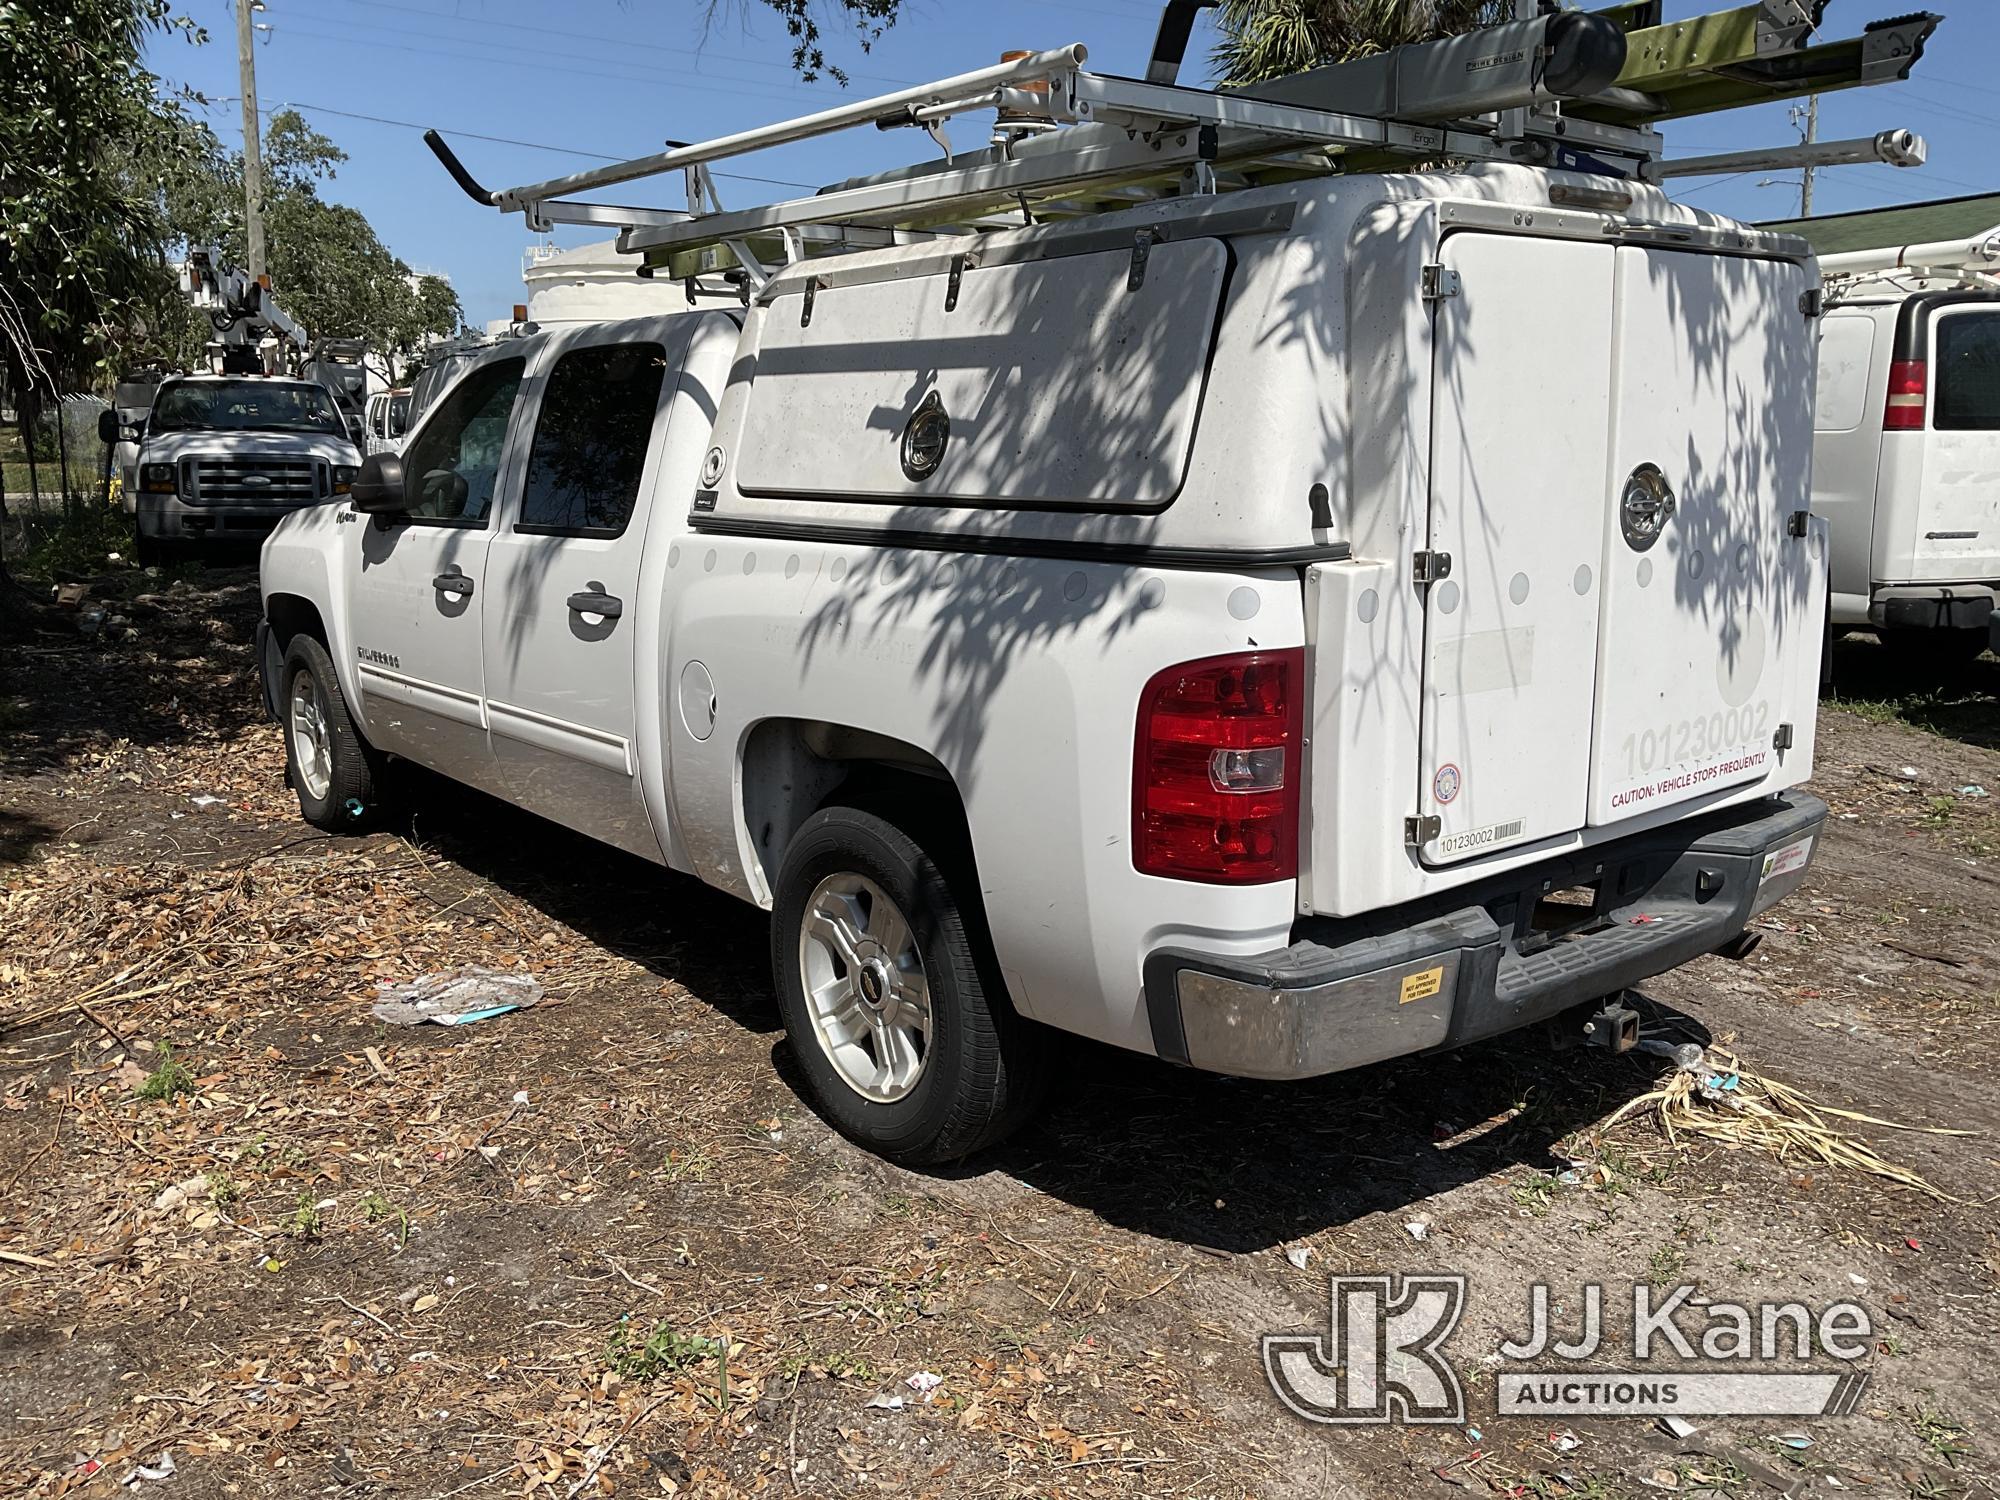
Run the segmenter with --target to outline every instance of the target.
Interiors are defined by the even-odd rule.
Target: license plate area
[[[1515,945],[1518,952],[1526,956],[1601,930],[1610,925],[1602,878],[1554,890],[1545,885],[1522,893],[1517,909],[1520,914]]]

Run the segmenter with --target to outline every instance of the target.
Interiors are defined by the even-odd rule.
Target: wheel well
[[[273,594],[266,599],[265,615],[280,657],[286,652],[293,637],[301,633],[312,635],[331,651],[331,645],[321,615],[313,602],[300,596],[285,594]]]
[[[948,771],[932,754],[911,743],[867,731],[822,721],[771,719],[756,725],[744,746],[741,783],[741,808],[763,904],[769,904],[789,844],[807,818],[824,806],[836,804],[865,807],[895,821],[914,837],[941,836],[962,847],[969,842],[962,799]]]

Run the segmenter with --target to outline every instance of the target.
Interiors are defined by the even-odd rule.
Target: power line
[[[349,4],[390,11],[406,17],[415,16],[432,21],[459,23],[481,29],[499,29],[560,37],[578,41],[599,41],[627,50],[657,51],[676,56],[689,56],[690,49],[590,32],[484,19],[412,8],[392,0],[344,0]],[[754,67],[773,68],[790,73],[795,71],[791,65],[719,52],[713,55],[722,60]],[[886,83],[901,87],[913,86],[920,81],[843,69],[852,78]],[[704,56],[702,49],[693,49],[693,56]]]
[[[258,110],[261,115],[268,117],[284,109],[297,109],[423,132],[434,127],[451,136],[610,162],[626,159],[608,154],[486,134],[448,126],[434,126],[288,99],[282,104]],[[709,175],[741,181],[812,191],[821,185],[733,172],[711,171]],[[212,101],[218,104],[234,102],[234,95]]]

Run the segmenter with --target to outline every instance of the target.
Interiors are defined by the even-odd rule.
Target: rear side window
[[[632,518],[667,365],[663,346],[654,342],[577,349],[561,357],[548,378],[529,461],[518,532],[614,539],[622,534]]]
[[[1824,320],[1820,341],[1814,430],[1821,432],[1844,432],[1856,429],[1864,416],[1876,325],[1872,315],[1830,317]]]
[[[410,444],[403,463],[406,491],[412,504],[406,514],[411,520],[464,525],[483,524],[491,511],[509,421],[526,362],[517,358],[497,361],[476,369],[451,389]]]
[[[1933,377],[1936,388],[1932,425],[1937,431],[2000,431],[2000,311],[1945,312],[1936,318],[1933,328]]]

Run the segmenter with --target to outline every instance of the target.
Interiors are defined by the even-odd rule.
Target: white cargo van
[[[1583,139],[1644,154],[1651,132],[1536,117],[1522,137],[1451,136],[1470,168],[1230,182],[1214,169],[1310,132],[1435,155],[1441,131],[1084,72],[1071,47],[770,129],[777,141],[848,123],[934,123],[975,99],[1067,123],[933,165],[734,215],[715,208],[702,163],[747,149],[743,136],[512,194],[468,192],[550,216],[631,215],[624,247],[723,307],[531,335],[479,352],[418,417],[401,456],[370,456],[348,502],[291,517],[264,546],[261,660],[304,816],[336,830],[373,816],[389,759],[410,759],[770,910],[773,985],[813,1097],[842,1130],[903,1161],[952,1159],[1002,1135],[1035,1100],[1052,1041],[1069,1033],[1227,1074],[1293,1079],[1462,1044],[1567,1013],[1594,1037],[1633,1040],[1623,988],[1704,953],[1747,951],[1746,926],[1804,880],[1827,809],[1799,789],[1810,775],[1825,602],[1826,526],[1807,506],[1818,278],[1808,246],[1677,205],[1642,179],[1514,162]],[[1577,18],[1573,13],[1442,45],[1451,88],[1548,87]],[[702,213],[599,208],[568,193],[685,166]],[[1131,194],[1132,174],[1166,171],[1167,195]]]
[[[1965,243],[1823,257],[1829,299],[1821,331],[1814,445],[1814,509],[1832,526],[1831,619],[1834,626],[1873,626],[1887,644],[1933,664],[1974,657],[1987,647],[2000,581],[2000,278],[2000,233]]]

